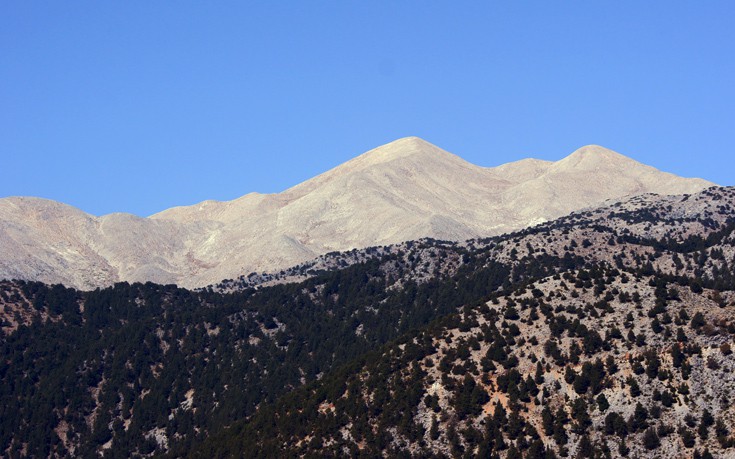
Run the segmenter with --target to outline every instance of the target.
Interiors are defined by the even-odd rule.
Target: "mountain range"
[[[108,288],[86,291],[29,281],[0,281],[0,453],[8,457],[251,457],[376,457],[540,459],[551,458],[728,458],[734,454],[735,334],[735,188],[713,187],[692,195],[635,195],[505,235],[456,242],[427,239],[329,254],[285,273],[277,285],[266,285],[271,278],[254,276],[197,291],[152,283],[118,283]]]
[[[682,178],[645,165],[600,146],[584,146],[558,162],[527,159],[491,168],[476,166],[421,139],[410,136],[373,149],[333,169],[277,194],[251,193],[229,202],[205,201],[195,205],[168,209],[147,218],[117,212],[97,218],[71,206],[45,199],[25,197],[0,198],[0,278],[32,280],[84,289],[108,286],[120,281],[174,284],[189,288],[200,287],[253,272],[276,272],[333,251],[387,245],[426,237],[455,241],[497,235],[539,224],[581,209],[598,206],[608,200],[646,193],[669,194],[695,193],[715,184],[701,179]]]

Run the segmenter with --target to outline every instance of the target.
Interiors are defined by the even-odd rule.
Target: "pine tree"
[[[440,434],[437,421],[436,416],[432,416],[432,420],[429,433],[430,437],[433,441],[438,439]]]
[[[535,383],[539,385],[544,383],[544,372],[541,364],[539,360],[536,365],[535,378]]]
[[[554,422],[554,417],[547,404],[543,409],[541,414],[542,418],[542,425],[544,432],[547,436],[553,434]]]
[[[637,403],[633,414],[628,422],[628,426],[631,432],[636,432],[644,429],[648,426],[647,422],[648,416],[648,412],[640,403]]]
[[[630,395],[633,397],[638,397],[641,393],[641,391],[640,387],[634,377],[629,377],[627,380],[630,390]]]
[[[587,435],[583,435],[580,439],[577,446],[577,458],[588,458],[592,457],[594,451],[592,443]]]
[[[517,449],[515,445],[512,445],[509,449],[507,454],[506,459],[523,459],[522,453]]]
[[[654,450],[660,446],[660,440],[658,435],[653,427],[649,427],[644,433],[643,440],[644,447],[649,450]]]

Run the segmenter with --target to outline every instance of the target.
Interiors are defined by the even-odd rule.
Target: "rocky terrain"
[[[469,304],[430,327],[408,334],[314,386],[281,400],[276,406],[209,442],[196,455],[243,451],[251,458],[275,454],[300,456],[533,457],[728,457],[735,456],[734,413],[730,402],[735,388],[735,360],[731,353],[735,335],[734,252],[735,189],[714,188],[692,196],[641,196],[571,216],[505,237],[467,242],[468,253],[524,268],[513,272],[528,274],[534,258],[539,269],[535,281],[507,285],[485,302]],[[556,272],[544,275],[551,259]]]
[[[272,273],[303,263],[326,253],[394,244],[426,237],[456,241],[502,234],[551,220],[577,210],[600,205],[607,200],[645,193],[674,194],[695,193],[714,184],[698,179],[686,179],[665,173],[598,146],[586,146],[557,162],[528,159],[492,168],[477,166],[420,139],[411,136],[379,147],[301,184],[275,195],[251,193],[230,202],[207,201],[191,206],[169,209],[147,218],[126,214],[113,214],[97,217],[57,202],[34,198],[15,197],[0,199],[0,278],[33,280],[85,289],[108,286],[118,281],[172,283],[193,289],[251,273]]]
[[[570,254],[593,262],[602,261],[621,268],[642,265],[674,276],[684,268],[705,280],[715,277],[721,278],[728,270],[727,260],[735,255],[730,245],[716,246],[715,242],[732,241],[733,195],[733,188],[717,187],[692,195],[666,195],[646,194],[620,200],[609,200],[603,206],[571,213],[567,216],[514,233],[498,237],[468,240],[459,242],[426,239],[387,246],[380,246],[346,252],[331,252],[304,263],[273,273],[253,273],[222,281],[212,287],[219,291],[228,291],[304,280],[326,271],[339,269],[377,257],[404,252],[418,244],[447,245],[472,252],[482,251],[491,255],[494,259],[509,263],[536,253],[560,258]],[[416,270],[411,274],[420,278],[429,274],[427,270]]]
[[[494,453],[501,457],[532,457],[528,451],[574,457],[681,457],[688,452],[707,450],[719,458],[734,453],[731,427],[735,419],[730,401],[735,389],[735,361],[731,355],[735,325],[733,296],[706,291],[701,295],[650,277],[629,277],[617,270],[572,271],[549,277],[463,313],[439,326],[404,339],[350,372],[343,380],[326,383],[327,389],[318,389],[305,401],[284,400],[276,413],[267,413],[278,421],[272,430],[257,431],[260,424],[252,423],[232,441],[229,451],[245,450],[257,455],[269,451],[289,451],[296,455],[342,456],[365,451],[365,455],[405,452],[416,457],[478,457]],[[298,416],[290,409],[295,405],[312,407],[313,412]],[[250,446],[252,439],[263,439],[262,444]]]
[[[697,194],[673,196],[644,195],[618,200],[508,235],[458,242],[429,239],[326,255],[306,264],[270,274],[252,274],[193,292],[169,285],[119,283],[110,288],[86,292],[32,282],[0,283],[0,446],[5,456],[170,457],[377,457],[732,457],[734,414],[729,402],[735,389],[733,343],[735,335],[735,188],[710,188]]]

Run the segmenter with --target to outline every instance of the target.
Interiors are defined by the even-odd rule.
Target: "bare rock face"
[[[704,180],[683,178],[665,173],[599,146],[586,146],[557,162],[528,159],[492,168],[479,167],[418,138],[410,136],[369,151],[333,169],[278,194],[251,193],[229,202],[206,201],[192,206],[171,208],[145,219],[124,213],[95,217],[70,206],[44,199],[15,197],[0,199],[0,277],[36,280],[88,289],[123,281],[149,281],[199,287],[254,271],[276,271],[333,251],[389,244],[426,237],[455,240],[496,235],[536,224],[614,199],[643,193],[676,194],[693,193],[714,185]]]

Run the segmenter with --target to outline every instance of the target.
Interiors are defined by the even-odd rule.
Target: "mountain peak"
[[[617,158],[620,159],[631,159],[623,155],[612,150],[599,145],[593,144],[589,144],[581,147],[573,152],[570,156],[577,156],[590,157],[588,156],[603,157],[609,159]]]
[[[412,136],[398,139],[370,150],[332,169],[289,189],[284,192],[293,198],[301,196],[333,180],[370,170],[376,170],[384,167],[389,163],[392,167],[398,165],[405,168],[426,170],[431,169],[437,171],[459,165],[464,166],[469,164],[461,158],[442,149],[418,137]]]
[[[354,161],[363,165],[375,165],[392,161],[397,159],[410,157],[419,154],[426,157],[437,156],[447,156],[452,155],[436,146],[416,136],[408,136],[388,143],[368,151],[345,164],[348,164]]]
[[[146,219],[117,215],[95,218],[75,209],[51,202],[21,198],[0,200],[0,277],[23,278],[92,288],[118,281],[152,281],[198,287],[252,271],[269,272],[290,267],[331,251],[390,244],[427,237],[457,240],[494,235],[522,228],[622,196],[652,192],[660,194],[692,193],[713,185],[703,180],[685,179],[664,173],[594,144],[582,148],[556,163],[529,159],[493,168],[479,167],[416,136],[402,138],[371,150],[278,194],[252,194],[227,202],[206,201],[193,206],[173,208]]]
[[[473,166],[461,158],[438,147],[418,137],[412,136],[398,139],[368,151],[338,166],[286,190],[282,194],[291,200],[297,199],[329,183],[336,183],[351,177],[385,176],[399,173],[411,175],[433,175],[442,171],[453,170],[459,167]],[[396,177],[396,183],[404,179]]]
[[[614,151],[601,146],[592,144],[581,147],[565,158],[555,164],[560,167],[578,170],[607,168],[633,167],[637,165],[643,167],[644,165],[628,157]]]

